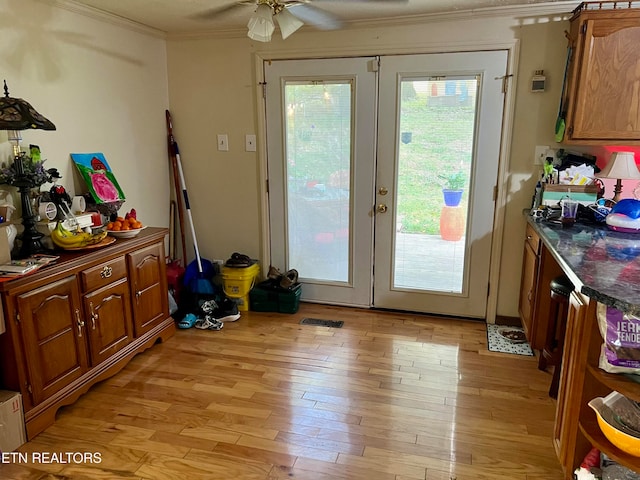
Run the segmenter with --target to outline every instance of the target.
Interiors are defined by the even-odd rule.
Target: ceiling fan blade
[[[409,0],[312,0],[316,3],[397,3],[409,3]]]
[[[210,20],[226,14],[230,14],[241,9],[244,9],[249,6],[255,7],[255,2],[238,1],[224,6],[210,9],[195,14],[191,17],[197,20]]]
[[[333,30],[341,28],[343,24],[337,17],[327,12],[312,6],[307,3],[293,4],[286,8],[296,17],[305,23],[322,30]]]

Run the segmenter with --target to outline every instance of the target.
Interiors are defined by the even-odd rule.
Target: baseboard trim
[[[518,317],[503,316],[497,315],[495,320],[495,324],[501,325],[512,326],[522,327],[522,324],[520,318]]]

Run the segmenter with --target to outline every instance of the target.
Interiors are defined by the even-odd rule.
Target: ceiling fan
[[[275,21],[278,25],[283,39],[285,39],[305,24],[311,25],[322,30],[332,30],[339,29],[343,23],[338,17],[310,4],[315,3],[408,3],[408,0],[239,0],[228,5],[208,10],[197,15],[201,19],[209,19],[241,9],[252,6],[255,10],[248,23],[248,37],[256,41],[269,42],[275,29]]]

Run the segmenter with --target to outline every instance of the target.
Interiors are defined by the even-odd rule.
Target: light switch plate
[[[226,134],[218,134],[217,137],[217,141],[218,151],[227,151],[229,150],[228,141],[228,135]]]
[[[256,150],[256,135],[248,134],[246,135],[245,136],[245,151],[248,152],[255,152]]]
[[[549,151],[549,146],[541,146],[539,145],[535,147],[534,161],[534,165],[544,165],[545,160],[548,149]]]

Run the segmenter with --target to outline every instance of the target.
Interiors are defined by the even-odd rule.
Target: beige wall
[[[553,22],[551,23],[535,23],[514,29],[520,40],[520,61],[516,83],[517,91],[511,150],[507,182],[508,192],[502,253],[500,264],[500,281],[497,314],[508,316],[518,316],[518,303],[525,223],[522,210],[531,206],[532,198],[537,180],[542,172],[542,167],[533,164],[534,150],[536,145],[547,145],[553,148],[561,148],[554,140],[555,127],[562,87],[567,51],[567,42],[563,33],[569,27],[568,22]],[[531,78],[537,69],[544,69],[547,81],[547,88],[545,92],[534,93],[530,91]]]
[[[47,167],[57,167],[63,176],[61,182],[70,194],[83,192],[83,185],[72,164],[69,153],[103,151],[127,198],[123,209],[136,208],[142,221],[149,225],[168,227],[169,179],[164,112],[168,105],[166,47],[165,40],[81,15],[34,0],[0,0],[0,14],[3,20],[0,47],[0,80],[7,79],[11,96],[25,99],[56,125],[57,131],[30,130],[23,132],[23,145],[34,143],[40,145]],[[11,149],[5,132],[0,132],[0,161],[5,162],[11,159]]]
[[[259,179],[261,154],[244,152],[244,135],[250,133],[261,134],[257,112],[255,58],[290,58],[465,50],[512,44],[519,41],[519,66],[513,87],[517,88],[512,142],[508,168],[508,204],[506,208],[503,253],[500,261],[498,315],[516,316],[524,227],[523,209],[529,206],[538,168],[532,165],[534,146],[541,143],[553,145],[553,133],[564,68],[566,45],[563,32],[568,23],[544,17],[524,19],[503,17],[431,22],[413,25],[353,29],[335,32],[299,31],[284,42],[277,39],[267,44],[255,43],[243,36],[235,39],[170,39],[168,43],[169,87],[172,112],[176,121],[175,129],[179,139],[202,255],[211,258],[225,258],[234,251],[241,251],[257,257],[261,252]],[[544,69],[548,76],[548,91],[534,94],[529,91],[529,83],[536,69]],[[217,152],[215,135],[226,132],[229,136],[230,152]]]
[[[499,276],[498,315],[516,316],[524,224],[522,209],[528,207],[539,168],[532,165],[534,145],[552,143],[566,50],[564,36],[565,22],[543,16],[449,19],[396,26],[358,27],[336,32],[299,31],[285,42],[277,39],[268,44],[253,43],[243,35],[233,38],[170,39],[167,43],[161,38],[64,10],[35,0],[0,0],[0,11],[4,19],[0,70],[9,83],[12,95],[26,99],[58,126],[55,132],[28,131],[23,142],[40,144],[49,166],[60,168],[63,176],[62,184],[72,193],[82,188],[68,156],[72,152],[102,151],[106,155],[127,196],[126,208],[136,207],[146,224],[168,226],[168,199],[173,186],[167,159],[164,109],[171,108],[202,256],[211,259],[224,259],[236,250],[258,257],[261,253],[261,210],[263,206],[259,185],[262,154],[244,152],[244,135],[250,133],[261,135],[257,96],[256,57],[293,58],[466,50],[517,44],[520,52],[515,80],[514,122],[507,167],[507,204],[503,214],[505,224]],[[546,70],[550,86],[546,93],[529,93],[529,80],[537,68]],[[229,134],[230,152],[217,152],[215,137],[219,133]],[[9,159],[10,149],[4,133],[0,132],[0,158]]]

